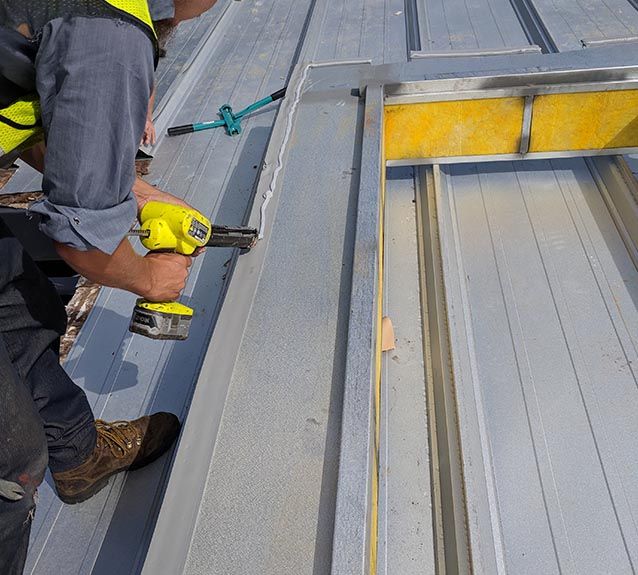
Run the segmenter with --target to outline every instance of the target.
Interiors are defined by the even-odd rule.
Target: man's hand
[[[152,117],[147,117],[147,118],[141,144],[146,146],[150,146],[156,144],[156,132]]]
[[[108,286],[126,290],[152,301],[167,301],[177,299],[184,288],[192,258],[178,254],[168,253],[150,253],[145,256],[138,255],[133,249],[128,239],[124,239],[113,254],[107,254],[98,250],[81,251],[62,244],[55,243],[58,254],[76,271],[91,281]]]
[[[139,294],[147,300],[156,302],[177,300],[184,288],[191,264],[192,264],[192,258],[184,255],[168,253],[156,253],[150,252],[144,258],[148,271],[148,278],[149,280],[148,289]]]
[[[145,127],[141,143],[143,145],[149,146],[150,145],[154,145],[156,141],[156,132],[153,120],[153,116],[155,96],[156,91],[154,86],[151,93],[147,110],[147,115]]]

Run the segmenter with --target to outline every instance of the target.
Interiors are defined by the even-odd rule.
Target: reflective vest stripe
[[[39,125],[40,121],[40,106],[38,97],[35,95],[23,98],[14,103],[10,106],[0,111],[0,156],[19,149],[35,136],[42,134],[42,129]],[[25,126],[24,128],[16,127],[18,126]]]
[[[115,8],[132,16],[136,19],[150,28],[155,36],[155,33],[148,5],[147,0],[103,0],[108,4]]]
[[[43,131],[40,125],[40,108],[38,95],[32,95],[20,99],[4,109],[0,109],[0,156],[28,147],[43,136]],[[152,35],[156,38],[155,32],[148,5],[147,0],[104,0],[104,2],[119,11],[127,14],[149,30]],[[157,43],[155,47],[157,55]]]

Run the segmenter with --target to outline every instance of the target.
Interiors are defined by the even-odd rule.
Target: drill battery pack
[[[157,303],[139,299],[135,306],[129,327],[129,331],[157,340],[183,340],[187,339],[193,315],[192,309],[178,302]]]

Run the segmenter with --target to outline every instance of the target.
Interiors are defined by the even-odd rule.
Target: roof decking
[[[85,390],[98,418],[121,419],[164,408],[189,417],[173,468],[166,458],[148,468],[112,481],[108,488],[80,507],[63,506],[46,483],[42,486],[27,573],[137,573],[145,563],[146,573],[239,573],[328,573],[330,569],[342,403],[359,187],[362,104],[351,92],[356,77],[339,85],[321,85],[321,75],[313,75],[294,115],[289,95],[273,133],[274,106],[247,120],[242,137],[230,138],[218,130],[158,142],[149,180],[180,196],[218,222],[233,225],[257,217],[258,207],[251,209],[257,182],[271,181],[280,157],[275,143],[262,163],[269,141],[284,142],[287,123],[293,117],[264,242],[238,262],[232,250],[210,251],[194,265],[185,298],[198,312],[187,343],[155,343],[126,331],[134,297],[116,290],[104,289],[65,366]],[[537,42],[521,14],[533,4],[556,48],[582,50],[581,41],[634,35],[638,14],[629,0],[581,1],[548,2],[544,0],[386,1],[287,0],[275,2],[221,0],[212,11],[177,38],[187,47],[199,42],[195,57],[185,63],[185,50],[164,70],[158,127],[212,118],[220,104],[245,105],[283,86],[298,62],[334,60],[370,60],[376,64],[407,62],[410,50],[432,51],[517,48]],[[404,168],[389,170],[386,254],[388,273],[385,310],[399,322],[397,360],[386,359],[384,396],[388,406],[382,433],[387,473],[381,496],[381,572],[418,573],[434,561],[425,395],[418,294],[416,211],[412,199],[420,190],[420,170]],[[460,213],[483,200],[484,224],[472,244],[461,240],[467,230],[457,223],[444,257],[461,256],[464,266],[480,265],[471,251],[514,214],[490,209],[489,199],[514,188],[515,213],[523,219],[511,232],[533,238],[532,218],[524,219],[524,198],[531,188],[570,205],[538,211],[539,225],[561,227],[564,237],[545,229],[549,251],[562,242],[572,242],[576,265],[585,266],[595,249],[604,271],[587,272],[587,292],[612,330],[621,321],[605,312],[606,294],[595,294],[599,282],[633,282],[634,270],[596,196],[592,171],[583,159],[566,163],[536,162],[531,171],[512,164],[444,169],[441,179],[454,196],[445,206]],[[506,542],[498,567],[524,573],[527,563],[517,554],[520,541]],[[539,266],[557,256],[529,241],[530,256]],[[503,251],[492,249],[495,274],[506,268],[513,278],[525,269],[499,266]],[[633,321],[631,288],[624,288],[622,316]],[[499,310],[519,309],[519,300],[503,291]],[[551,290],[561,282],[540,273],[538,290]],[[501,406],[498,397],[485,397],[487,414]],[[506,463],[495,462],[494,477],[508,477]],[[552,563],[545,544],[538,539],[537,556]],[[471,283],[463,287],[466,299],[481,295]],[[571,544],[571,531],[555,545],[561,552]],[[562,302],[556,326],[575,302]],[[475,340],[488,347],[495,329]],[[495,281],[486,269],[467,273]],[[487,429],[487,439],[501,437],[500,429]],[[570,209],[580,209],[582,221],[570,219]],[[504,499],[499,511],[515,518]],[[574,328],[585,336],[591,330],[584,324]],[[506,453],[507,446],[495,445],[496,454]],[[634,345],[624,336],[612,341]],[[597,553],[601,561],[611,546]],[[626,565],[636,557],[630,548]]]

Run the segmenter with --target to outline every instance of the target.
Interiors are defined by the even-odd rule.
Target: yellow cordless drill
[[[144,247],[151,251],[174,252],[189,256],[199,247],[236,247],[247,250],[256,244],[258,233],[254,228],[232,227],[214,225],[202,214],[194,209],[162,202],[151,201],[146,204],[140,214],[141,228],[129,231],[129,235],[139,236]],[[194,310],[187,306],[178,302],[153,302],[143,299],[137,299],[129,327],[130,331],[154,339],[167,340],[182,340],[187,339]]]

